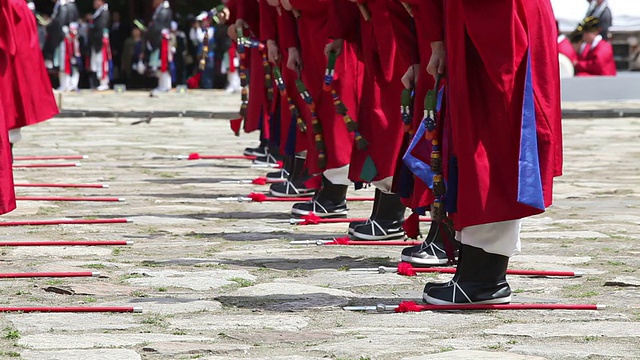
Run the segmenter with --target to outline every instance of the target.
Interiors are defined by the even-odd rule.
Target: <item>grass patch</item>
[[[235,282],[241,287],[249,287],[254,285],[254,282],[250,280],[238,277],[235,277],[228,280]]]
[[[349,271],[350,269],[351,268],[347,265],[343,265],[341,266],[336,270],[339,271]]]
[[[131,296],[143,298],[147,297],[147,294],[139,290],[134,290],[136,291],[130,292]]]
[[[86,297],[81,301],[88,303],[93,303],[97,302],[97,299],[93,297]]]
[[[9,340],[17,340],[21,338],[21,336],[18,330],[14,328],[10,327],[5,327],[4,329],[4,333],[3,338]]]
[[[20,353],[13,351],[9,351],[5,352],[0,352],[0,356],[13,358],[17,358],[21,357]]]
[[[120,248],[114,248],[112,251],[112,256],[117,256],[121,255],[122,251],[122,249]]]
[[[167,288],[165,287],[160,287],[156,290],[159,292],[167,292]]]
[[[156,326],[160,327],[164,327],[168,326],[167,320],[167,316],[158,313],[154,313],[145,317],[142,321],[143,324]]]
[[[89,264],[81,266],[84,268],[97,269],[104,269],[107,267],[103,264],[99,263],[95,263],[93,264]]]

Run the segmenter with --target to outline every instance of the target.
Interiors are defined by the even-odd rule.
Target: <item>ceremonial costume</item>
[[[15,63],[13,58],[17,50],[16,37],[14,25],[16,15],[12,9],[8,1],[0,1],[0,127],[6,130],[6,123],[7,107],[14,105],[8,102],[13,100],[13,91],[4,85],[7,83],[5,79],[11,76],[10,68]],[[16,208],[15,196],[11,158],[11,153],[8,138],[6,131],[0,131],[0,214],[8,213]]]
[[[59,71],[59,91],[77,91],[79,88],[80,75],[79,68],[82,62],[82,57],[80,46],[80,41],[78,33],[79,27],[78,23],[72,22],[68,27],[64,27],[65,38],[60,48]]]
[[[598,35],[592,43],[582,43],[579,56],[575,64],[576,76],[615,76],[617,72],[614,57],[612,45],[608,42],[603,40],[602,36]]]
[[[551,205],[553,178],[562,174],[561,116],[556,26],[550,1],[505,0],[489,2],[473,2],[458,0],[425,0],[424,4],[429,7],[430,21],[419,25],[429,27],[431,42],[443,41],[446,52],[446,107],[444,135],[444,173],[447,184],[447,207],[462,245],[456,276],[447,284],[428,284],[423,299],[434,304],[501,303],[510,302],[510,290],[505,278],[509,257],[520,250],[519,230],[522,218],[544,212],[546,207]]]
[[[89,39],[91,50],[90,69],[93,74],[95,80],[99,81],[99,85],[96,90],[108,90],[111,76],[112,66],[112,61],[111,48],[109,40],[109,28],[110,16],[108,4],[104,4],[96,10],[92,16],[92,22],[89,31]]]
[[[158,86],[154,91],[163,92],[171,91],[172,85],[172,80],[170,72],[172,57],[170,45],[170,30],[172,18],[172,11],[168,1],[165,1],[156,8],[146,35],[147,43],[147,48],[149,51],[149,57],[148,61],[149,67],[155,71],[158,78]]]
[[[35,20],[31,11],[25,2],[21,0],[8,0],[10,8],[13,13],[15,42],[16,46],[15,54],[12,58],[12,66],[8,68],[7,76],[2,79],[2,86],[7,92],[3,95],[5,104],[6,128],[9,132],[9,139],[11,144],[17,143],[21,138],[20,129],[25,126],[32,125],[49,119],[56,115],[58,111],[51,85],[42,57]]]
[[[349,184],[348,173],[353,136],[348,130],[341,115],[337,113],[331,93],[323,89],[323,81],[327,64],[327,58],[324,53],[324,49],[331,36],[333,22],[330,11],[332,6],[328,1],[314,0],[291,0],[291,5],[301,13],[298,23],[298,33],[303,64],[301,71],[302,79],[312,101],[317,119],[307,123],[308,134],[310,143],[307,156],[307,166],[312,174],[322,174],[323,185],[310,202],[295,204],[292,209],[292,214],[300,216],[312,213],[322,217],[347,215],[346,192]],[[353,44],[345,43],[335,65],[335,71],[332,87],[338,93],[353,119],[357,119],[358,100],[362,87],[363,66],[356,55],[357,47]]]
[[[570,38],[564,35],[560,35],[558,38],[558,49],[559,53],[564,55],[573,63],[577,62],[578,58],[578,55],[573,46],[571,42]]]
[[[58,64],[54,64],[60,57],[56,56],[56,52],[60,53],[61,51],[60,47],[63,42],[65,35],[63,28],[68,26],[73,22],[77,22],[79,18],[79,13],[74,0],[58,0],[55,5],[50,21],[46,28],[47,36],[44,46],[43,53],[48,67],[52,68]]]

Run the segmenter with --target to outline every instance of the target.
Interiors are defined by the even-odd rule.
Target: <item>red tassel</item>
[[[313,177],[305,182],[304,184],[306,188],[311,189],[317,189],[321,188],[322,180],[322,176],[320,175]]]
[[[310,215],[306,215],[301,218],[305,221],[301,224],[308,225],[314,225],[319,224],[322,219],[315,214],[313,213],[308,214]]]
[[[340,245],[348,245],[351,240],[348,236],[347,237],[343,237],[334,239],[335,244]]]
[[[411,239],[417,239],[421,235],[419,226],[420,220],[419,214],[414,212],[406,219],[403,225],[405,232],[407,237]]]
[[[189,89],[198,89],[199,87],[200,82],[201,78],[201,73],[199,72],[194,75],[187,80],[187,85]]]
[[[264,202],[267,198],[268,197],[264,194],[260,193],[251,193],[247,196],[254,202]]]
[[[417,274],[414,268],[410,263],[406,262],[400,262],[398,265],[397,269],[397,273],[400,275],[409,276],[416,276]]]
[[[243,118],[236,118],[238,119],[234,119],[230,120],[230,126],[235,135],[238,136],[240,135],[240,131],[242,124]]]
[[[167,39],[167,35],[163,34],[163,36],[161,42],[160,57],[161,63],[160,72],[167,72],[169,68],[169,63],[168,65],[169,59],[168,60],[169,54],[169,40]]]
[[[395,312],[399,313],[414,312],[419,312],[423,310],[423,307],[412,301],[404,301],[399,304],[399,305],[395,310]]]
[[[277,161],[277,168],[280,169],[284,168],[284,162],[282,161]]]
[[[266,185],[267,183],[267,178],[265,177],[259,177],[252,180],[252,184],[257,185]]]
[[[188,157],[188,160],[198,160],[202,158],[200,156],[199,153],[190,153]]]

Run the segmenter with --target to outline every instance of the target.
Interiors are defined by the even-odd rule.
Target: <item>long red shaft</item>
[[[84,155],[61,155],[57,156],[17,156],[12,159],[15,161],[23,161],[44,160],[80,160],[88,158],[88,156]]]
[[[20,312],[24,313],[37,312],[62,313],[82,313],[99,312],[122,313],[141,313],[143,309],[134,307],[119,307],[114,306],[110,307],[0,307],[0,312]]]
[[[80,201],[89,202],[120,202],[125,200],[121,198],[105,197],[51,197],[25,196],[23,197],[16,197],[16,201],[53,201],[76,202],[82,202]]]
[[[99,276],[99,273],[93,272],[40,272],[38,273],[0,273],[0,278],[31,278],[52,277],[56,278],[67,277],[94,277]]]
[[[301,219],[291,219],[290,224],[305,225],[327,224],[332,223],[346,223],[367,221],[367,218],[321,218],[313,219],[312,221],[308,221],[303,218]],[[427,217],[420,217],[420,222],[427,222],[432,220]]]
[[[51,183],[15,183],[14,186],[17,187],[34,187],[57,188],[108,188],[109,186],[105,184],[73,184]]]
[[[462,310],[599,310],[601,307],[595,304],[499,304],[495,305],[487,304],[483,305],[479,304],[475,305],[417,305],[420,311],[439,311]]]
[[[530,276],[547,276],[568,277],[572,277],[578,275],[574,272],[568,271],[554,271],[532,270],[528,270],[508,269],[506,273],[509,275]],[[440,273],[455,274],[456,270],[455,268],[424,268],[414,267],[413,270],[417,273]]]
[[[258,199],[251,199],[255,202],[304,202],[309,201],[312,197],[304,197],[288,198],[268,197]],[[349,197],[345,200],[354,202],[361,201],[374,201],[374,198],[364,197]]]
[[[0,247],[12,246],[15,247],[40,246],[121,246],[132,245],[132,242],[128,241],[121,241],[116,241],[16,241],[0,242]]]
[[[20,221],[12,221],[0,222],[0,226],[31,226],[52,225],[75,224],[104,224],[127,223],[132,221],[127,219],[121,218],[117,218],[115,219],[87,219],[65,220],[42,220]]]
[[[235,159],[254,160],[258,157],[254,156],[232,155],[200,155],[196,158],[192,159],[189,160],[196,160],[200,159],[205,160],[214,160]]]
[[[350,240],[346,242],[342,242],[334,241],[322,244],[323,245],[344,245],[351,246],[349,245],[358,246],[411,246],[420,245],[423,241],[405,241],[399,240],[395,241],[389,240],[391,241],[372,241],[354,240]]]
[[[78,163],[58,163],[56,164],[15,164],[14,163],[13,168],[49,168],[68,167],[78,167],[82,164]]]

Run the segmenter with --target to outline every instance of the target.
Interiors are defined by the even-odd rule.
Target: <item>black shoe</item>
[[[325,218],[346,217],[348,212],[346,198],[346,194],[348,189],[348,185],[337,185],[333,184],[323,176],[323,184],[321,189],[317,191],[313,198],[311,200],[304,203],[298,203],[293,205],[291,213],[295,216],[305,216],[312,213],[321,218]]]
[[[274,167],[278,166],[278,161],[280,160],[276,158],[276,157],[269,153],[268,153],[264,156],[259,156],[254,160],[253,160],[252,164],[256,166],[261,166]]]
[[[282,169],[274,172],[270,172],[266,174],[267,183],[274,183],[283,182],[287,181],[288,175],[289,177],[289,173],[286,169]]]
[[[446,250],[445,241],[449,241],[455,239],[455,233],[448,225],[438,222],[432,222],[429,232],[424,242],[419,245],[405,248],[402,252],[401,260],[419,266],[423,266],[446,265],[449,261]],[[452,247],[457,248],[458,243],[453,241]]]
[[[353,235],[354,229],[358,226],[366,224],[369,224],[370,222],[371,217],[375,214],[380,203],[380,196],[382,192],[378,189],[376,187],[375,192],[374,201],[372,211],[370,216],[367,220],[363,221],[354,221],[349,223],[348,232],[349,235]]]
[[[251,156],[262,157],[267,155],[268,154],[268,150],[267,146],[262,146],[261,144],[261,146],[254,148],[245,148],[243,154],[246,156]]]
[[[315,189],[310,189],[305,187],[304,182],[293,182],[286,180],[283,182],[275,183],[270,186],[270,195],[277,197],[306,197],[311,196],[315,193]]]
[[[379,203],[371,217],[367,223],[355,227],[352,235],[356,239],[374,241],[399,239],[404,237],[405,233],[403,228],[405,208],[397,194],[391,194],[380,192],[377,197]]]
[[[502,255],[488,253],[481,249],[467,245],[462,245],[463,253],[465,258],[457,268],[456,277],[444,286],[432,286],[423,296],[423,300],[429,304],[440,305],[499,304],[505,304],[511,302],[511,291],[506,279],[506,274],[509,258]]]

